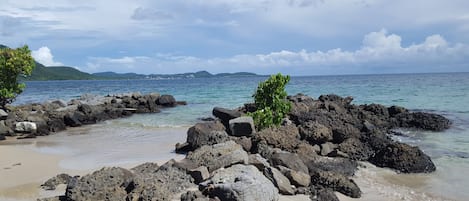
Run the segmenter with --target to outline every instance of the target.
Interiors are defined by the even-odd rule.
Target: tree
[[[0,108],[5,108],[6,104],[13,102],[16,97],[21,93],[22,93],[25,87],[25,83],[18,83],[18,76],[30,76],[35,65],[35,62],[27,45],[16,49],[4,48],[0,48]]]
[[[270,76],[270,78],[263,82],[259,83],[258,87],[256,91],[253,96],[257,110],[249,115],[253,117],[253,118],[256,125],[259,130],[269,127],[273,125],[279,125],[287,114],[291,109],[291,103],[286,100],[287,94],[285,90],[285,85],[289,82],[290,78],[288,75],[284,76],[280,73],[275,75]]]

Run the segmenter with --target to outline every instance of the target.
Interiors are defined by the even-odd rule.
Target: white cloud
[[[58,62],[54,61],[53,56],[50,49],[46,46],[40,48],[37,50],[31,52],[33,53],[31,53],[34,59],[40,63],[46,66],[59,66],[64,65],[60,62]]]
[[[326,51],[309,51],[305,50],[295,51],[284,50],[265,54],[258,54],[252,55],[246,54],[223,58],[201,58],[189,56],[176,56],[169,54],[158,54],[152,57],[95,58],[88,66],[111,66],[121,72],[126,72],[130,63],[134,71],[149,73],[163,73],[186,72],[200,70],[208,70],[215,73],[220,72],[251,71],[259,73],[274,73],[279,71],[298,75],[360,73],[380,72],[395,73],[413,72],[414,67],[419,66],[423,68],[428,72],[467,71],[469,69],[466,65],[469,61],[469,44],[450,44],[440,35],[430,35],[421,43],[403,47],[401,43],[401,37],[395,34],[389,34],[384,29],[377,32],[372,32],[364,36],[361,48],[353,51],[346,51],[339,48]],[[94,68],[93,71],[106,71],[111,69]]]

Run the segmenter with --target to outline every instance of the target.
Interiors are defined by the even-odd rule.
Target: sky
[[[247,71],[262,74],[283,73],[293,75],[379,74],[390,73],[469,72],[469,0],[272,0],[79,0],[0,0],[0,43],[13,48],[28,44],[35,59],[47,66],[67,65],[89,73],[111,71],[121,73],[133,72],[147,74],[169,74],[206,70],[212,73]]]

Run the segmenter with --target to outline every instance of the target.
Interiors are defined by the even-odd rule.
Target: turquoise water
[[[460,200],[465,200],[469,195],[465,188],[469,183],[469,178],[460,175],[469,171],[469,73],[449,73],[447,74],[419,74],[324,76],[292,77],[287,89],[289,94],[303,93],[316,98],[320,95],[333,93],[343,96],[353,96],[355,104],[374,103],[389,105],[399,105],[415,110],[424,110],[441,114],[451,119],[455,123],[448,131],[438,133],[415,131],[404,131],[408,135],[395,139],[419,146],[432,157],[437,166],[437,171],[426,178],[422,185],[413,188],[438,195]],[[63,81],[27,82],[27,87],[24,93],[19,96],[14,104],[19,104],[59,99],[67,100],[78,98],[81,94],[88,93],[102,95],[124,93],[138,91],[142,93],[155,92],[174,95],[177,100],[187,100],[188,105],[165,110],[158,114],[137,115],[130,118],[112,121],[115,125],[135,127],[156,128],[189,126],[197,122],[197,118],[210,116],[212,108],[216,106],[234,108],[252,100],[251,96],[259,83],[267,77],[249,77],[247,78],[220,78],[198,79],[168,80],[130,80],[108,81]]]

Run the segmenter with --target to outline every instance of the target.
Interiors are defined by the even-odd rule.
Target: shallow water
[[[152,134],[155,129],[187,127],[197,122],[197,118],[210,116],[213,106],[234,108],[252,100],[251,96],[260,81],[267,77],[251,77],[247,78],[223,78],[168,80],[130,80],[108,81],[66,81],[28,82],[25,92],[18,97],[16,104],[36,102],[58,99],[68,100],[79,97],[83,92],[102,95],[139,91],[143,93],[152,92],[175,95],[176,99],[188,101],[188,105],[169,109],[157,114],[136,115],[130,118],[115,120],[85,128],[84,130],[68,131],[67,135],[54,136],[59,144],[68,144],[51,150],[49,145],[40,151],[49,152],[58,151],[71,154],[70,160],[63,162],[63,167],[89,167],[106,165],[117,161],[132,162],[150,159],[147,153],[153,147],[163,147],[172,148],[174,144],[167,144],[167,139],[185,141],[185,135],[177,136],[169,134],[162,136]],[[460,176],[469,170],[469,73],[451,73],[443,74],[366,75],[293,77],[287,88],[289,94],[303,93],[316,98],[320,95],[333,93],[343,96],[353,96],[355,104],[377,103],[387,105],[399,105],[415,110],[429,111],[444,115],[453,121],[452,129],[442,132],[404,131],[405,135],[396,137],[397,140],[419,146],[431,156],[437,167],[437,171],[431,174],[421,175],[388,176],[389,182],[410,190],[401,193],[410,193],[412,189],[433,195],[437,195],[457,200],[465,200],[469,195],[466,187],[469,183],[469,177]],[[86,147],[75,146],[68,141],[76,141],[86,143]],[[126,150],[138,149],[132,157],[126,156]]]

